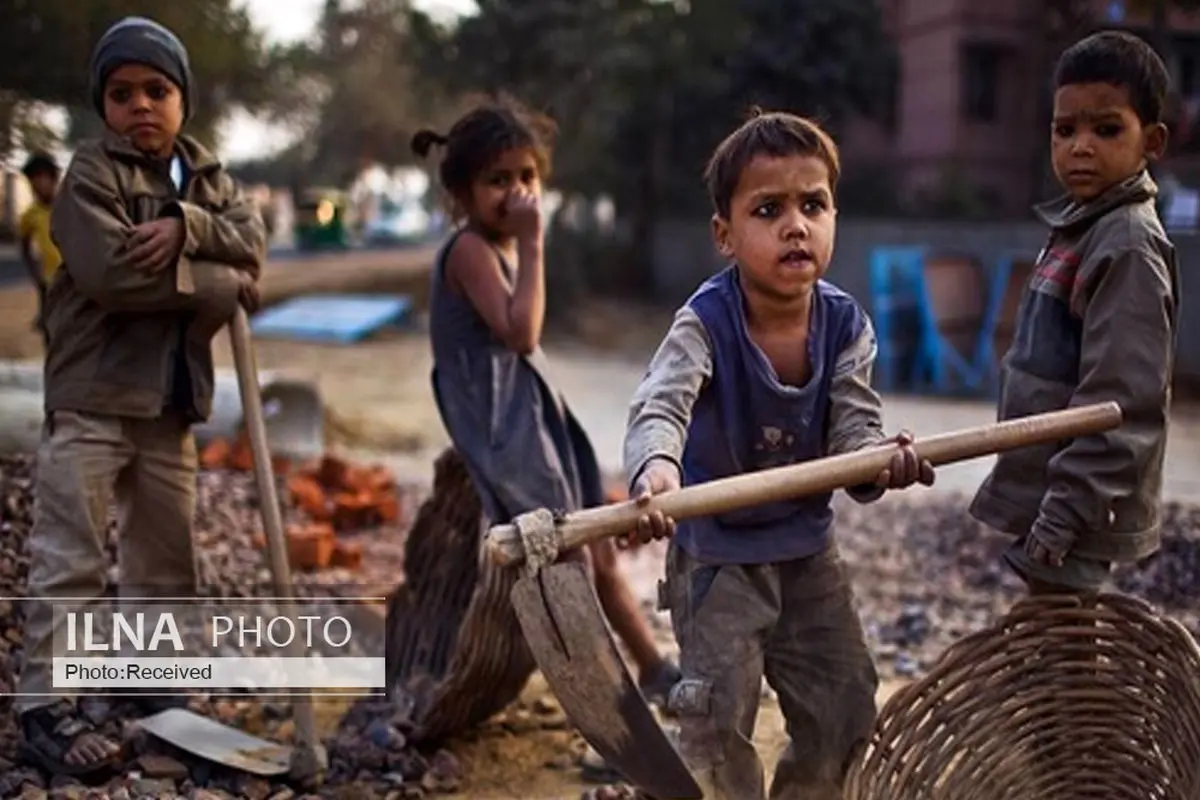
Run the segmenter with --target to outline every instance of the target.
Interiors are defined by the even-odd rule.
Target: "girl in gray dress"
[[[539,206],[543,180],[547,177],[553,124],[506,102],[478,107],[459,119],[444,136],[426,129],[413,136],[412,149],[424,158],[435,145],[445,149],[438,176],[453,203],[459,225],[439,252],[432,280],[430,327],[434,364],[432,382],[441,417],[455,447],[465,461],[489,519],[497,525],[538,507],[569,511],[604,503],[601,475],[592,446],[563,397],[550,381],[540,343],[546,301],[543,258],[544,220]],[[598,598],[613,628],[628,647],[647,698],[660,702],[680,675],[674,664],[661,655],[630,588],[618,568],[615,545],[609,540],[588,547]]]

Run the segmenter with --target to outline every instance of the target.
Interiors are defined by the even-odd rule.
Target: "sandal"
[[[20,718],[23,736],[20,748],[22,760],[52,775],[75,777],[91,775],[108,769],[119,763],[120,747],[109,741],[78,710],[74,702],[63,700],[48,706],[39,707],[23,713]],[[110,751],[108,756],[77,764],[67,761],[68,755],[84,746],[89,738],[102,748]]]

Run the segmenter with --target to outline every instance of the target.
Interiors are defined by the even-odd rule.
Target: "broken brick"
[[[344,530],[364,527],[373,523],[378,514],[375,499],[370,493],[364,491],[355,493],[347,492],[340,492],[333,497],[333,525],[339,530]]]
[[[380,522],[387,523],[392,523],[397,521],[400,516],[400,502],[394,491],[381,498],[378,503],[377,510]]]
[[[299,475],[294,475],[289,478],[287,483],[289,492],[294,503],[307,514],[315,520],[324,522],[331,520],[333,509],[325,491],[315,478]]]
[[[234,446],[228,462],[229,467],[239,471],[248,472],[253,470],[254,463],[253,454],[248,437],[243,433]]]
[[[334,456],[326,455],[321,460],[316,469],[316,478],[319,484],[328,490],[340,490],[346,486],[346,479],[349,465],[343,460]]]
[[[358,569],[361,565],[363,554],[361,543],[338,540],[335,544],[330,562],[330,566],[348,569]]]
[[[333,527],[326,523],[313,523],[301,526],[289,526],[286,533],[289,561],[294,568],[307,570],[328,568],[336,543]]]
[[[213,470],[226,468],[230,463],[232,456],[232,448],[229,442],[223,439],[216,439],[209,443],[200,454],[200,463],[203,468]]]

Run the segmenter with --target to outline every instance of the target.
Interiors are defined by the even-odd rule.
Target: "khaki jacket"
[[[1082,556],[1117,562],[1134,562],[1154,553],[1160,545],[1160,505],[1178,313],[1179,271],[1174,247],[1167,238],[1154,208],[1157,186],[1144,171],[1081,207],[1063,199],[1038,207],[1038,213],[1052,231],[1021,301],[1012,347],[1003,360],[998,417],[1002,420],[1098,402],[1116,401],[1123,410],[1123,426],[1109,432],[1003,453],[970,506],[974,517],[996,529],[1021,537],[1033,530]]]
[[[180,136],[176,150],[185,168],[186,182],[182,196],[176,191],[166,164],[149,159],[111,132],[102,140],[81,144],[65,173],[52,213],[51,230],[64,262],[47,294],[47,318],[50,340],[45,369],[45,411],[67,410],[145,418],[157,417],[171,401],[176,369],[186,368],[191,397],[180,410],[193,421],[205,421],[211,412],[214,377],[211,340],[233,316],[243,281],[258,279],[265,257],[266,233],[259,211],[212,155],[190,137]],[[154,275],[139,271],[126,264],[125,245],[133,226],[167,215],[181,216],[187,233],[178,263]]]

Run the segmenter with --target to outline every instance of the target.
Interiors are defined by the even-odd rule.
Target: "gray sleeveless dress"
[[[541,508],[564,512],[601,504],[604,499],[600,471],[591,443],[562,396],[551,384],[546,371],[546,358],[540,347],[525,357],[507,348],[493,333],[469,301],[451,288],[445,276],[447,255],[461,231],[453,235],[438,252],[432,277],[429,324],[434,362],[432,384],[440,415],[455,447],[464,460],[480,496],[484,511],[493,524],[505,524],[518,514]],[[510,286],[516,275],[510,264],[498,253]]]

